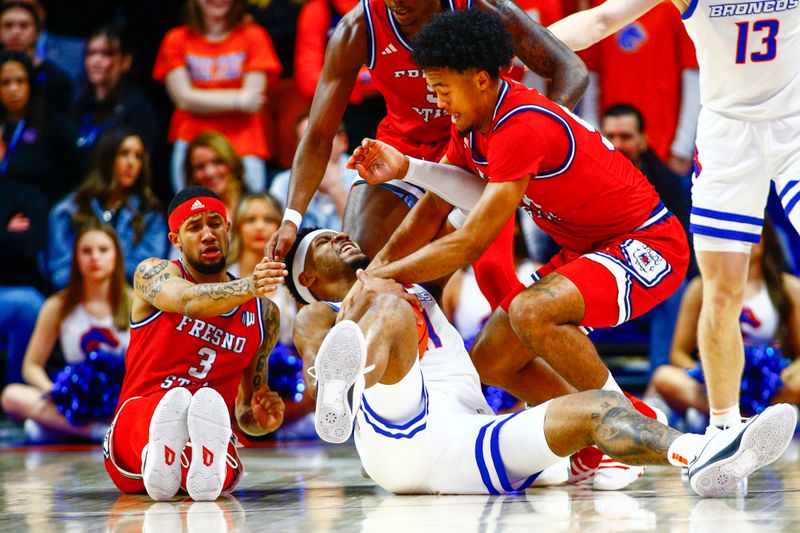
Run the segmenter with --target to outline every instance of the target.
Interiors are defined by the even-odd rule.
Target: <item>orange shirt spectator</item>
[[[684,77],[685,72],[696,75],[698,66],[693,45],[684,28],[678,12],[667,1],[654,8],[634,22],[590,48],[581,55],[589,68],[599,76],[599,109],[588,111],[598,113],[617,103],[627,103],[641,110],[645,120],[648,143],[661,160],[669,163],[673,171],[680,171],[673,165],[675,157],[689,162],[693,151],[696,114],[699,110],[699,88]],[[687,100],[697,102],[692,111],[683,109]],[[686,112],[685,124],[679,121],[682,112]],[[686,128],[678,140],[679,128]],[[596,0],[593,5],[603,3]]]
[[[177,145],[173,156],[173,184],[177,190],[186,182],[180,170],[185,149],[185,143],[204,131],[211,130],[223,133],[242,156],[253,156],[262,162],[270,156],[262,117],[259,112],[264,102],[265,82],[254,91],[247,87],[247,76],[253,73],[261,73],[274,78],[282,69],[269,36],[262,27],[254,23],[244,21],[237,24],[219,38],[211,39],[207,33],[202,33],[187,26],[180,26],[169,31],[163,39],[154,67],[153,76],[156,80],[165,80],[176,107],[170,126],[168,139]],[[180,79],[170,78],[176,69],[183,69],[188,76],[189,86]],[[264,189],[266,173],[247,185],[251,188]]]

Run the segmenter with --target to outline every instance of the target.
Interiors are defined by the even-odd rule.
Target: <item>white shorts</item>
[[[703,107],[700,113],[698,123],[696,163],[692,192],[691,231],[694,235],[695,250],[749,252],[750,244],[760,242],[761,230],[771,181],[775,181],[782,204],[795,228],[800,228],[800,152],[800,116],[775,120],[749,121],[729,118]]]
[[[442,382],[426,384],[420,367],[416,364],[399,383],[392,385],[377,385],[366,390],[357,418],[355,441],[363,466],[372,479],[386,490],[399,494],[498,494],[523,490],[535,481],[541,471],[563,459],[551,452],[544,435],[544,419],[549,402],[514,414],[496,416],[486,413],[491,411],[483,398],[465,390],[463,381],[454,381],[453,388]]]

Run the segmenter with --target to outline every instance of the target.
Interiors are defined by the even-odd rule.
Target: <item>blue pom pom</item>
[[[117,404],[125,369],[123,356],[99,350],[90,353],[83,362],[68,365],[61,370],[54,381],[51,398],[60,413],[64,415],[71,424],[79,425],[94,421],[107,421],[111,419]]]
[[[305,387],[303,377],[302,360],[294,345],[289,344],[277,343],[269,358],[269,388],[276,392],[286,401],[300,402],[303,398]]]

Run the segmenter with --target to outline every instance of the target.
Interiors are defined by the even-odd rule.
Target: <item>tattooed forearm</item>
[[[225,300],[234,296],[253,295],[253,285],[252,278],[248,277],[223,283],[205,283],[195,285],[190,292],[190,298],[203,297],[213,300]]]
[[[667,453],[670,445],[681,433],[637,412],[626,398],[620,395],[604,394],[605,398],[591,417],[594,424],[595,444],[607,454],[625,464],[636,465],[659,464],[668,464]]]
[[[262,299],[263,305],[263,310],[262,314],[264,325],[265,337],[257,356],[256,366],[253,378],[253,389],[258,390],[262,385],[267,383],[268,375],[268,359],[277,341],[280,331],[280,314],[277,305],[269,299]]]

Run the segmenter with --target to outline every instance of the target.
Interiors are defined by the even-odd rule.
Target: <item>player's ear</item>
[[[169,232],[168,235],[169,240],[175,248],[176,248],[180,250],[181,248],[178,234],[174,232]]]
[[[474,80],[477,86],[481,91],[488,90],[490,87],[492,78],[487,71],[483,70],[479,70],[475,75]]]
[[[316,278],[313,273],[308,273],[305,271],[298,275],[298,280],[301,285],[305,287],[310,287],[315,282]]]

